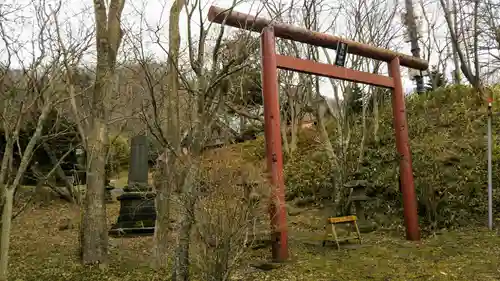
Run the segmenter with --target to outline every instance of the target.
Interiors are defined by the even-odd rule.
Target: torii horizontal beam
[[[326,64],[316,62],[288,56],[276,55],[277,67],[281,69],[295,71],[332,78],[355,82],[387,88],[394,89],[394,83],[393,78],[389,77],[366,72],[359,71],[342,67]]]
[[[404,54],[338,37],[331,35],[312,31],[302,28],[287,24],[275,22],[270,20],[252,15],[234,11],[216,6],[211,6],[208,13],[208,17],[209,21],[251,31],[260,32],[267,26],[272,25],[274,29],[275,35],[277,37],[296,41],[316,46],[324,47],[330,49],[336,49],[339,41],[348,44],[348,53],[353,54],[386,62],[390,62],[394,59],[399,57],[400,65],[420,70],[426,70],[428,67],[428,61]]]

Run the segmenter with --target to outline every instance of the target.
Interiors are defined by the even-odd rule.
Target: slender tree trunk
[[[298,136],[297,138],[299,123],[298,125],[299,121],[298,122],[297,118],[292,118],[291,126],[290,131],[291,129],[291,137],[290,139],[289,150],[292,155],[296,150],[297,148]]]
[[[5,185],[7,173],[5,169],[10,165],[12,169],[13,147],[13,141],[19,133],[20,127],[19,122],[12,136],[7,136],[8,139],[4,154],[4,160],[2,160],[2,170],[0,174],[1,187],[3,191],[4,199],[4,203],[2,215],[2,228],[0,240],[1,245],[0,262],[0,280],[7,280],[8,270],[8,263],[10,240],[10,236],[12,217],[12,212],[14,201],[14,194],[22,179],[27,169],[35,147],[41,137],[45,122],[52,108],[52,104],[48,98],[37,121],[36,129],[28,143],[22,155],[21,161],[18,168],[14,179],[11,185],[7,187]],[[21,118],[17,121],[20,122]]]
[[[190,163],[186,175],[183,186],[183,190],[181,198],[182,202],[179,234],[177,240],[177,246],[175,255],[174,268],[172,274],[172,281],[189,281],[190,277],[189,268],[190,264],[189,257],[189,251],[191,232],[194,221],[194,211],[196,199],[195,189],[194,185],[196,185],[195,178],[196,172],[197,174],[198,165],[194,163]]]
[[[0,243],[1,247],[0,262],[0,281],[8,281],[8,262],[9,256],[10,238],[13,208],[15,188],[13,186],[4,189],[4,202],[2,214],[2,223]]]
[[[359,170],[362,163],[363,163],[364,159],[364,153],[366,137],[367,129],[366,122],[366,118],[367,102],[363,99],[362,104],[363,102],[362,109],[362,134],[360,143],[359,148],[359,154],[358,159],[357,166],[356,170]]]
[[[177,243],[177,247],[175,255],[175,263],[172,278],[173,281],[188,281],[190,276],[189,271],[190,262],[189,261],[189,255],[190,237],[192,228],[194,221],[193,212],[194,214],[194,201],[191,194],[184,197],[185,199],[184,206],[180,220],[181,220],[180,224],[179,235]]]
[[[335,155],[334,149],[329,137],[328,133],[326,129],[326,126],[324,118],[325,110],[324,106],[320,103],[318,103],[315,113],[316,117],[317,125],[317,129],[319,130],[320,138],[328,157],[332,163],[332,167],[333,166]]]
[[[168,242],[170,219],[170,197],[174,189],[178,190],[181,180],[178,176],[180,167],[176,163],[180,160],[176,158],[181,154],[181,145],[179,97],[179,83],[178,64],[180,43],[179,22],[180,14],[185,2],[182,0],[175,0],[172,4],[169,17],[169,45],[167,82],[167,91],[165,94],[164,99],[166,106],[166,117],[167,121],[164,130],[169,143],[165,145],[163,164],[160,170],[162,183],[158,186],[156,202],[157,210],[156,208],[157,216],[155,227],[154,244],[153,248],[155,260],[154,265],[161,268],[166,267],[168,255]]]
[[[246,117],[242,115],[239,116],[240,130],[239,129],[241,135],[242,134],[245,132],[246,128]]]
[[[460,48],[460,44],[458,36],[455,31],[454,22],[452,18],[451,13],[447,4],[444,0],[439,1],[444,12],[445,19],[449,30],[451,39],[451,43],[457,53],[459,60],[461,64],[461,69],[464,75],[469,82],[476,88],[480,83],[480,78],[475,76],[472,71],[470,65],[469,56],[465,54]],[[464,45],[467,46],[467,44]]]
[[[106,220],[105,187],[105,165],[107,138],[108,138],[107,125],[103,120],[95,119],[92,130],[89,137],[88,142],[92,147],[88,154],[87,165],[87,189],[83,208],[84,214],[82,224],[82,260],[84,264],[107,264],[107,258],[108,238]]]
[[[155,179],[154,184],[156,192],[155,202],[156,206],[156,214],[157,212],[155,227],[153,253],[153,267],[159,269],[159,268],[166,269],[168,265],[168,244],[170,221],[170,204],[172,189],[170,186],[172,179],[168,179],[169,172],[169,168],[167,156],[169,151],[165,150],[158,160],[155,175]]]
[[[13,148],[14,142],[12,137],[7,137],[10,132],[6,128],[8,127],[4,125],[4,132],[6,139],[5,147],[1,163],[0,176],[0,211],[1,211],[0,215],[3,215],[3,213],[5,202],[5,184],[9,176],[9,169],[10,161],[12,161]]]
[[[104,104],[111,91],[111,71],[106,62],[101,62],[97,68],[96,83],[94,91],[93,112],[92,122],[87,133],[87,167],[86,184],[87,182],[86,194],[83,206],[82,231],[81,235],[82,259],[83,264],[98,264],[107,265],[107,258],[108,236],[106,222],[105,185],[107,148],[109,139],[108,130],[106,109]]]
[[[413,1],[411,0],[405,0],[406,14],[406,21],[405,21],[410,39],[411,45],[411,52],[414,57],[420,58],[419,38],[418,29],[415,18],[414,14]],[[417,88],[417,92],[420,94],[426,91],[425,90],[423,76],[417,75],[415,78]]]
[[[290,97],[290,94],[293,94],[289,92],[289,97],[288,101],[289,101],[290,114],[291,118],[290,127],[290,140],[288,148],[289,148],[289,154],[293,154],[297,148],[297,134],[298,130],[297,129],[299,121],[297,117],[297,114],[295,106],[296,106],[296,102],[297,102],[294,97]]]
[[[480,0],[475,0],[474,2],[473,25],[473,50],[474,54],[475,82],[474,87],[480,91],[481,92],[482,92],[482,88],[480,76],[480,71],[479,48],[479,32],[480,34],[479,28],[480,30],[479,23],[479,16],[480,18],[479,12]]]
[[[49,157],[51,161],[51,164],[55,166],[55,173],[56,171],[58,177],[63,181],[66,187],[69,196],[64,195],[64,199],[65,198],[71,203],[79,202],[80,202],[79,197],[79,192],[75,192],[72,183],[69,182],[64,171],[61,167],[59,161],[49,146],[46,142],[42,143],[43,148]]]
[[[281,120],[281,124],[280,129],[282,137],[283,150],[288,156],[291,153],[289,144],[288,139],[287,129],[286,118],[283,117]]]
[[[460,67],[459,60],[456,48],[457,48],[457,45],[453,44],[451,44],[452,48],[452,54],[454,66],[453,78],[454,84],[459,85],[461,80],[460,73]],[[457,25],[458,27],[456,12],[457,12],[455,0],[453,0],[453,12],[450,16],[450,24],[449,28],[457,33],[456,30]],[[450,7],[451,6],[449,0],[448,1],[448,7]]]
[[[380,120],[379,113],[379,97],[378,93],[379,93],[378,89],[375,89],[373,92],[373,98],[372,96],[373,102],[373,118],[374,116],[373,124],[374,141],[378,144],[380,140],[378,133],[379,129],[379,118]]]

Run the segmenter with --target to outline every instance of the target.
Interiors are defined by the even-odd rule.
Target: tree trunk
[[[179,82],[178,65],[180,44],[179,21],[181,11],[184,5],[184,0],[175,0],[172,4],[169,16],[169,33],[168,70],[166,79],[167,89],[164,95],[164,102],[166,109],[166,125],[163,130],[168,143],[164,143],[165,151],[160,160],[162,164],[159,168],[160,175],[158,177],[161,182],[158,186],[155,202],[157,216],[155,226],[153,253],[155,259],[153,265],[159,268],[164,268],[167,266],[168,250],[168,240],[170,221],[170,200],[171,194],[174,190],[178,190],[179,180],[178,173],[181,168],[176,165],[179,159],[177,159],[181,152],[181,138],[179,99]]]
[[[290,125],[290,141],[288,146],[289,152],[290,155],[294,153],[296,151],[297,147],[297,135],[299,122],[296,110],[296,98],[290,95],[295,95],[290,91],[292,90],[288,89],[288,98],[290,113],[291,120]]]
[[[373,92],[372,101],[373,99],[373,129],[374,139],[377,144],[379,143],[380,139],[378,134],[379,128],[379,118],[380,120],[379,113],[379,97],[378,93],[379,93],[378,89],[375,89]]]
[[[282,137],[282,140],[283,150],[286,155],[290,155],[290,149],[288,139],[287,127],[286,120],[285,118],[282,118],[280,129]]]
[[[445,2],[445,0],[441,0],[439,1],[444,12],[445,19],[447,24],[451,39],[451,43],[458,56],[459,60],[461,64],[461,69],[466,79],[470,82],[472,86],[480,90],[480,77],[477,77],[474,75],[470,66],[469,56],[466,56],[460,48],[460,41],[455,31],[454,22],[451,16],[451,13],[448,6]],[[478,31],[475,28],[474,31]]]
[[[54,165],[57,175],[64,183],[68,192],[68,196],[64,195],[64,198],[70,202],[71,203],[79,202],[80,202],[79,193],[74,191],[73,184],[69,182],[64,171],[61,167],[59,161],[49,146],[46,142],[42,143],[43,148],[49,157],[51,161],[52,165]]]
[[[12,169],[13,153],[13,140],[19,135],[20,127],[19,124],[11,135],[6,134],[7,138],[7,142],[2,163],[2,171],[0,172],[1,188],[3,195],[4,202],[2,214],[2,229],[0,241],[1,245],[0,264],[0,280],[7,280],[8,266],[8,260],[10,241],[10,236],[12,217],[12,213],[14,197],[15,192],[21,181],[28,166],[36,145],[41,137],[45,122],[52,108],[52,104],[49,98],[47,100],[38,119],[35,132],[30,139],[22,155],[21,161],[17,170],[14,180],[8,189],[5,184],[8,166]]]
[[[451,49],[453,60],[454,65],[453,78],[454,84],[459,85],[461,80],[460,73],[460,67],[459,60],[456,48],[457,47],[455,44],[451,44],[452,50]],[[450,14],[450,23],[449,28],[455,32],[456,34],[456,27],[458,26],[457,22],[456,9],[456,5],[454,0],[453,3],[453,12],[451,16]],[[450,0],[448,0],[447,4],[449,8],[450,6]]]
[[[85,264],[107,264],[107,258],[108,238],[106,222],[106,208],[104,191],[105,191],[105,165],[107,138],[108,138],[107,126],[105,122],[96,118],[88,140],[89,150],[87,162],[87,189],[83,207],[82,234],[81,232],[82,262]]]
[[[113,91],[113,80],[116,63],[116,59],[123,35],[120,22],[125,0],[114,0],[108,1],[108,12],[104,0],[93,0],[95,17],[97,58],[96,73],[96,78],[93,92],[90,123],[87,127],[82,138],[86,139],[87,165],[87,189],[83,207],[80,237],[82,260],[83,264],[96,264],[107,265],[108,236],[106,222],[105,187],[106,172],[105,168],[109,141],[108,128],[108,102]]]
[[[170,204],[172,188],[170,186],[174,179],[169,178],[169,168],[167,156],[169,151],[166,149],[159,159],[156,167],[154,185],[156,192],[155,202],[156,212],[156,219],[154,236],[153,257],[153,267],[157,269],[166,269],[168,265],[168,242],[170,222]]]
[[[289,150],[290,154],[293,154],[297,149],[298,135],[297,137],[299,124],[298,118],[294,117],[292,117],[291,128],[290,127],[291,135],[289,146]],[[292,113],[295,114],[295,111]]]
[[[189,250],[191,231],[194,221],[194,212],[196,197],[194,185],[196,185],[195,176],[199,167],[197,163],[190,163],[187,167],[186,177],[184,178],[183,189],[181,198],[182,202],[179,233],[177,241],[177,246],[175,256],[174,266],[172,274],[172,281],[189,281],[189,268],[190,264],[189,257]]]
[[[362,163],[363,163],[364,159],[364,153],[366,138],[367,129],[366,122],[366,117],[367,103],[364,99],[363,101],[362,110],[362,134],[360,143],[359,148],[359,153],[356,170],[359,170]],[[374,92],[373,90],[372,93]]]
[[[246,117],[242,115],[240,115],[239,118],[240,128],[239,133],[240,131],[240,135],[243,135],[244,131],[245,133],[246,127]]]
[[[10,241],[10,237],[12,217],[15,187],[11,187],[7,188],[1,187],[6,189],[4,189],[4,202],[2,216],[2,223],[0,243],[1,247],[0,260],[0,281],[8,281],[8,264]]]
[[[185,205],[181,218],[178,241],[177,242],[177,247],[175,255],[175,261],[174,268],[172,276],[172,281],[189,281],[189,268],[190,264],[189,259],[189,251],[191,230],[194,222],[193,214],[194,212],[194,198],[187,198],[193,196],[186,194]]]
[[[328,157],[332,163],[332,167],[334,162],[335,156],[335,154],[333,146],[329,138],[328,132],[327,132],[324,118],[325,110],[324,106],[322,104],[318,104],[315,112],[317,124],[317,130],[318,128],[320,134],[320,138]]]

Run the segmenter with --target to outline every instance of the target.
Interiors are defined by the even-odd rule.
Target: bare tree
[[[167,68],[166,87],[164,95],[164,101],[166,120],[161,133],[164,133],[164,145],[165,149],[159,170],[161,182],[156,184],[156,198],[157,216],[155,232],[154,256],[157,267],[166,267],[168,254],[168,234],[170,223],[170,208],[171,192],[177,189],[176,183],[180,181],[175,165],[181,152],[180,112],[179,73],[178,75],[179,63],[180,36],[179,29],[179,20],[182,9],[185,4],[185,0],[175,0],[170,9],[169,24],[169,39]],[[187,252],[181,257],[176,258],[187,258]],[[189,239],[189,237],[183,237],[183,239]]]
[[[439,13],[427,13],[428,7],[433,8],[430,4],[420,0],[419,5],[422,11],[422,16],[425,22],[427,31],[425,36],[421,34],[420,42],[423,47],[423,58],[430,62],[432,57],[438,57],[433,60],[434,70],[439,73],[446,72],[450,55],[457,54],[452,51],[450,53],[450,45],[448,40],[440,40],[438,34],[439,32],[443,32],[442,28],[438,28],[441,24],[439,21],[441,18]],[[433,88],[437,88],[437,83],[439,82],[436,75],[429,75],[430,82]],[[454,78],[455,83],[459,85],[459,79]],[[457,65],[455,65],[455,69],[457,69]]]
[[[64,88],[60,78],[64,75],[60,65],[61,53],[51,48],[45,44],[44,39],[52,35],[54,31],[51,25],[51,12],[36,2],[28,4],[37,12],[35,35],[31,42],[22,42],[18,36],[6,33],[9,17],[5,16],[0,22],[0,35],[6,54],[7,64],[3,65],[0,80],[0,87],[1,101],[0,105],[1,115],[1,127],[5,143],[0,170],[0,191],[2,195],[2,219],[0,263],[0,280],[8,280],[8,265],[11,225],[13,216],[14,194],[24,178],[25,172],[29,169],[31,160],[40,142],[44,142],[44,130],[47,119],[56,106],[64,100]],[[34,129],[28,138],[28,144],[21,148],[20,141],[21,132],[26,132],[26,127],[30,124],[34,124]],[[0,15],[6,15],[4,6],[0,6]],[[58,166],[58,162],[47,176],[52,175]],[[26,51],[22,47],[26,45],[32,47]],[[30,57],[25,57],[26,53],[37,54]],[[11,16],[17,16],[12,9]],[[14,63],[20,66],[13,68]]]
[[[457,44],[451,44],[452,47],[451,50],[454,65],[453,76],[455,85],[456,84],[460,84],[461,78],[460,64],[459,61],[457,48]],[[453,1],[453,12],[450,16],[450,20],[449,29],[455,31],[455,33],[458,33],[458,27],[457,16],[456,10],[457,10],[455,1]],[[448,4],[449,6],[449,1],[451,0],[448,0]]]
[[[480,32],[479,19],[480,15],[479,12],[480,0],[471,1],[453,0],[452,7],[444,0],[439,0],[442,9],[445,17],[454,50],[457,54],[460,62],[460,68],[465,77],[473,87],[482,92],[482,85],[480,73],[481,70],[479,52],[479,36]],[[469,26],[470,22],[472,24],[471,28],[464,28],[465,24]],[[457,22],[459,27],[457,33]]]
[[[498,14],[500,11],[500,3],[490,0],[483,1],[479,11],[480,15],[482,35],[480,45],[479,44],[480,55],[490,58],[483,64],[487,78],[492,77],[494,81],[498,81],[498,73],[500,69],[500,23],[498,19]]]
[[[420,51],[419,42],[420,36],[414,11],[414,5],[413,0],[405,0],[405,6],[406,10],[404,24],[406,25],[409,39],[411,46],[411,52],[414,57],[420,58]],[[425,91],[424,84],[423,76],[419,73],[414,76],[417,86],[417,92],[422,93]]]
[[[221,47],[225,28],[221,26],[216,35],[214,44],[211,49],[210,60],[207,60],[207,40],[211,30],[212,24],[207,24],[200,13],[200,25],[198,37],[195,41],[192,27],[194,11],[201,10],[202,3],[198,1],[187,1],[185,8],[188,19],[188,42],[189,64],[194,75],[192,86],[185,85],[189,94],[194,98],[193,118],[191,120],[191,125],[187,133],[188,137],[185,142],[188,156],[184,162],[184,178],[180,190],[181,209],[180,225],[172,280],[188,280],[190,234],[194,220],[193,214],[199,185],[195,180],[200,168],[200,156],[206,141],[210,138],[211,130],[209,130],[217,119],[217,114],[224,103],[225,98],[224,94],[229,86],[225,78],[243,68],[245,60],[248,56],[248,52],[243,52],[228,61],[221,61]],[[233,1],[231,7],[236,6],[237,2]],[[184,77],[183,81],[189,80]]]
[[[81,136],[87,152],[87,189],[83,207],[83,213],[81,231],[81,240],[82,262],[86,264],[107,264],[108,235],[106,225],[106,207],[104,201],[105,169],[107,155],[109,111],[106,105],[113,92],[115,71],[117,56],[123,35],[120,22],[123,9],[125,4],[125,0],[111,0],[108,9],[104,0],[94,1],[95,24],[96,32],[95,37],[97,54],[96,77],[91,100],[90,119],[80,120]],[[75,113],[78,108],[74,107]]]
[[[367,11],[364,17],[364,20],[360,20],[361,29],[359,29],[357,41],[379,47],[387,49],[395,47],[398,38],[401,34],[402,26],[396,25],[396,16],[399,8],[396,4],[394,7],[392,1],[380,0],[370,1],[370,4],[363,3],[361,7],[362,11]],[[363,100],[362,119],[362,136],[359,151],[358,163],[357,170],[364,159],[364,153],[365,143],[367,136],[367,123],[366,119],[367,111],[370,101],[372,101],[373,123],[373,135],[375,142],[379,141],[378,131],[379,127],[379,103],[383,97],[383,90],[372,86],[365,87],[367,95]],[[383,61],[364,60],[365,71],[377,74],[381,74],[383,67]]]
[[[245,67],[245,60],[248,56],[248,52],[237,53],[235,57],[222,59],[224,26],[215,35],[215,42],[208,46],[212,33],[212,24],[208,24],[200,11],[203,4],[199,1],[175,1],[170,10],[168,48],[163,45],[158,29],[153,29],[156,38],[156,44],[167,54],[167,78],[157,87],[149,87],[151,104],[160,105],[164,108],[157,110],[158,114],[153,114],[154,118],[150,118],[146,125],[164,147],[164,154],[160,157],[163,161],[159,170],[161,176],[154,176],[161,181],[155,185],[157,193],[157,225],[154,248],[157,266],[165,267],[167,252],[166,246],[170,221],[169,216],[171,205],[175,205],[178,210],[178,230],[172,280],[188,280],[190,259],[189,254],[192,228],[195,221],[194,210],[199,194],[200,183],[196,180],[200,170],[200,157],[205,145],[210,139],[214,124],[218,123],[220,112],[228,100],[226,94],[230,86],[227,77]],[[187,13],[187,57],[182,56],[180,52],[179,16],[182,9]],[[163,91],[163,95],[158,99],[157,91]],[[180,111],[190,113],[183,115]],[[194,23],[200,27],[194,28]]]
[[[334,91],[335,100],[327,104],[335,117],[336,123],[335,135],[329,137],[336,137],[339,141],[331,141],[332,145],[335,149],[335,165],[338,169],[338,186],[342,185],[349,175],[354,170],[358,169],[360,164],[363,160],[365,142],[367,137],[367,123],[366,118],[369,101],[373,102],[372,108],[374,117],[373,131],[374,139],[378,139],[378,131],[379,115],[378,111],[379,103],[382,97],[377,89],[368,86],[358,85],[343,81],[339,82],[329,79]],[[395,25],[395,16],[399,7],[392,1],[379,0],[375,1],[348,1],[343,6],[343,20],[349,22],[347,31],[349,38],[360,42],[385,48],[391,48],[400,34],[401,26]],[[349,101],[354,102],[353,95],[361,91],[362,109],[360,113],[362,129],[361,127],[360,143],[352,144],[353,123],[357,117]],[[352,57],[347,61],[348,67],[374,73],[380,73],[383,69],[380,61],[373,61],[358,57]],[[354,156],[349,152],[354,146],[358,146],[357,166],[350,167],[347,160]],[[329,52],[323,51],[328,63],[333,63]],[[341,197],[337,190],[334,197],[339,205]]]

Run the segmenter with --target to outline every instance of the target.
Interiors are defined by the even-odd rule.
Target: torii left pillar
[[[280,114],[278,88],[278,81],[274,31],[272,27],[267,27],[263,29],[261,36],[261,60],[262,70],[261,74],[264,104],[265,130],[266,145],[267,165],[271,178],[271,198],[269,206],[269,213],[271,222],[272,256],[273,260],[280,262],[288,259],[287,213],[285,203],[284,177],[283,172],[283,162],[281,138],[280,123]]]

